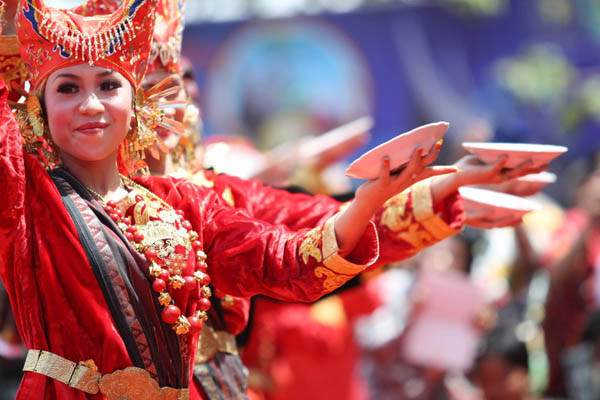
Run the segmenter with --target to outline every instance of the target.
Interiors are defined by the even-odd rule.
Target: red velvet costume
[[[459,231],[464,223],[464,210],[458,194],[452,195],[435,205],[432,204],[428,182],[423,182],[389,200],[374,218],[380,243],[380,257],[372,268],[411,257],[422,249]],[[199,171],[190,177],[191,181],[198,185],[214,190],[232,207],[246,210],[248,214],[259,220],[275,224],[283,224],[292,229],[298,229],[317,226],[340,210],[345,205],[328,196],[318,195],[295,194],[263,185],[260,181],[243,179],[210,171]],[[229,296],[224,305],[228,331],[237,335],[245,328],[248,318],[249,300]],[[217,293],[220,297],[224,297],[225,293]],[[413,207],[413,198],[417,199]]]
[[[0,180],[7,183],[0,205],[3,212],[0,221],[0,250],[2,278],[9,293],[21,335],[26,346],[31,349],[48,350],[74,361],[94,360],[102,374],[133,365],[115,322],[108,311],[109,307],[92,271],[79,239],[77,230],[52,180],[35,157],[23,153],[18,129],[6,102],[7,88],[2,84],[0,148]],[[311,301],[341,284],[365,268],[356,264],[368,265],[376,260],[378,243],[374,228],[368,229],[360,245],[349,258],[357,263],[351,264],[340,258],[330,242],[331,233],[321,233],[334,227],[330,224],[322,225],[311,232],[306,229],[293,232],[281,226],[269,225],[247,217],[244,212],[231,210],[211,191],[188,183],[167,178],[142,178],[141,182],[175,208],[183,211],[201,237],[208,255],[209,273],[216,288],[238,296],[249,296],[260,293],[289,301]],[[48,398],[84,398],[85,394],[39,374],[26,373],[18,397],[38,399],[43,391]],[[152,360],[153,364],[169,360]],[[192,392],[192,398],[197,398],[199,394]]]

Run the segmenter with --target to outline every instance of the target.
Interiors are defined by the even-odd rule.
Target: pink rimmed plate
[[[462,187],[458,190],[464,202],[467,214],[484,213],[487,218],[500,220],[502,219],[517,218],[535,210],[539,209],[539,204],[533,201],[509,194],[483,189],[471,187]]]
[[[517,143],[511,143],[465,142],[462,145],[467,151],[475,155],[482,161],[489,164],[496,162],[501,156],[506,155],[508,158],[505,168],[513,168],[528,160],[533,162],[532,167],[538,167],[547,164],[555,158],[567,151],[567,147],[554,145]]]
[[[369,180],[376,179],[379,175],[382,159],[387,155],[390,159],[390,169],[393,171],[398,169],[405,165],[414,151],[419,145],[425,149],[423,155],[426,155],[431,147],[438,141],[443,138],[449,126],[449,122],[438,122],[425,125],[399,135],[392,139],[370,150],[351,163],[344,173],[349,177]]]

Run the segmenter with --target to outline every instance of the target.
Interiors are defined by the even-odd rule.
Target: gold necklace
[[[104,204],[106,204],[106,201],[103,196],[88,186],[84,185],[85,188],[98,200]],[[125,185],[124,181],[125,177],[120,174],[119,173],[120,179],[119,188],[124,187],[127,191],[127,185]],[[132,180],[131,183],[135,183]]]

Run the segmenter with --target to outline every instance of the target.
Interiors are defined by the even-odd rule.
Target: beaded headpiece
[[[149,62],[148,72],[155,70],[156,68],[163,67],[172,73],[180,73],[181,71],[179,60],[181,54],[182,38],[185,22],[184,10],[185,6],[184,0],[158,0],[156,11],[156,19],[154,27],[153,36],[148,62]],[[87,16],[107,14],[115,11],[121,4],[121,0],[89,0],[72,11]]]
[[[130,81],[133,87],[137,88],[142,79],[147,68],[155,16],[155,7],[158,0],[126,0],[110,14],[87,16],[78,14],[72,10],[64,10],[47,7],[42,0],[20,0],[16,16],[17,35],[20,42],[20,53],[31,76],[31,82],[34,90],[39,89],[49,75],[58,69],[85,62],[117,71]]]
[[[159,0],[151,50],[149,60],[149,70],[153,70],[161,66],[173,73],[181,73],[179,60],[181,55],[182,39],[185,22],[184,9],[185,5],[183,0]]]

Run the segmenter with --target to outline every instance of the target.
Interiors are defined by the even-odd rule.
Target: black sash
[[[169,386],[175,388],[184,388],[189,386],[187,351],[181,351],[180,338],[160,320],[160,306],[143,271],[145,259],[134,250],[119,229],[101,207],[94,207],[95,201],[87,189],[65,170],[60,168],[53,170],[50,174],[75,225],[83,248],[108,306],[109,310],[134,366],[146,369],[158,382],[160,386]]]

